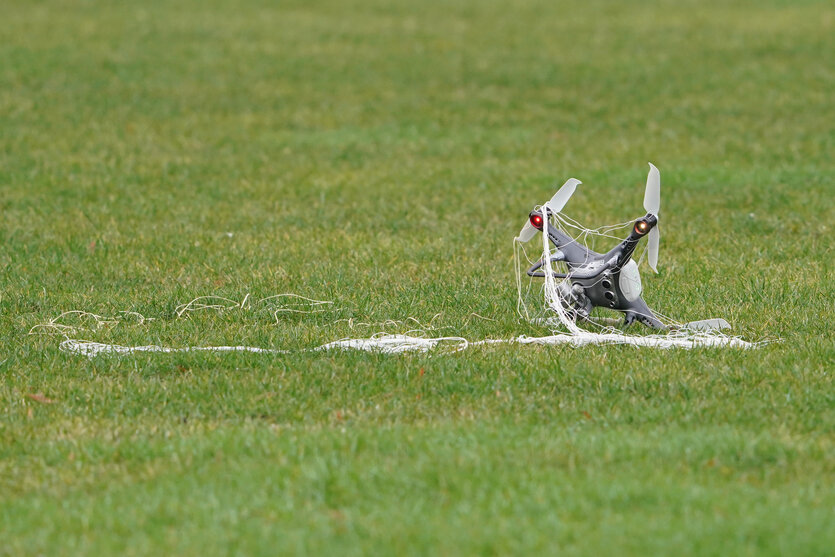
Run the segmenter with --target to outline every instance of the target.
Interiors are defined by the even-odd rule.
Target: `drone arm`
[[[651,229],[657,225],[657,216],[648,213],[646,216],[636,221],[629,236],[620,244],[607,253],[607,258],[616,260],[615,266],[619,268],[626,264],[631,257],[635,249],[640,241]]]
[[[560,250],[564,253],[564,259],[567,261],[587,261],[592,258],[592,252],[587,248],[579,244],[575,240],[552,225],[548,224],[548,233],[550,241]]]
[[[530,222],[537,230],[542,231],[544,222],[546,224],[548,237],[552,244],[563,253],[566,261],[587,261],[591,259],[593,254],[589,249],[581,245],[568,235],[549,223],[548,224],[546,215],[551,212],[546,208],[542,210],[535,210],[531,212],[529,216]]]

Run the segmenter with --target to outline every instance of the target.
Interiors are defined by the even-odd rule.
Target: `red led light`
[[[645,221],[638,221],[635,225],[635,232],[639,234],[644,234],[648,231],[649,227],[649,224]]]
[[[531,224],[536,228],[540,229],[542,228],[543,220],[542,216],[537,214],[533,214],[535,215],[531,215],[530,220]]]

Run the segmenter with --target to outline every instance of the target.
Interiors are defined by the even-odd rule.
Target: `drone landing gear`
[[[645,315],[630,311],[624,313],[624,326],[628,326],[637,321],[649,327],[661,329],[667,329],[667,327],[661,323],[658,319],[651,315]]]

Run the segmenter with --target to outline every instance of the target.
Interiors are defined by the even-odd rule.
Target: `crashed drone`
[[[641,240],[647,236],[647,255],[649,266],[657,273],[660,234],[658,226],[660,206],[660,173],[650,162],[643,204],[646,214],[634,221],[628,236],[606,253],[599,253],[580,243],[551,222],[552,217],[557,217],[581,182],[573,178],[568,180],[547,203],[532,210],[517,239],[521,243],[529,242],[540,233],[545,233],[553,248],[545,251],[542,257],[527,270],[527,276],[545,278],[547,272],[555,279],[563,279],[557,286],[557,295],[562,308],[575,321],[588,321],[593,308],[600,307],[624,313],[624,326],[637,322],[652,328],[665,330],[670,328],[657,317],[642,298],[642,285],[638,265],[632,257]],[[730,326],[722,319],[713,319],[689,324],[695,329],[716,329]],[[560,271],[554,270],[552,264],[560,264]]]

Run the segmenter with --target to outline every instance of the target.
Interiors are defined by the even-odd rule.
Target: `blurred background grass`
[[[0,395],[4,404],[0,427],[0,526],[7,553],[275,553],[521,553],[824,553],[832,544],[833,472],[832,323],[835,294],[831,241],[834,207],[833,7],[824,2],[362,2],[6,2],[0,31],[0,288]],[[510,347],[398,358],[359,354],[265,356],[205,354],[86,360],[59,352],[59,337],[25,335],[30,328],[74,308],[109,316],[128,309],[156,319],[79,332],[90,340],[178,346],[239,343],[296,348],[359,333],[335,319],[377,320],[414,318],[471,339],[543,332],[516,319],[510,242],[530,209],[571,175],[584,181],[566,212],[590,226],[638,217],[648,159],[661,168],[663,209],[661,275],[643,277],[649,305],[682,320],[725,315],[748,338],[780,337],[784,341],[751,353],[709,350],[657,352],[605,346],[580,350]],[[205,312],[178,319],[174,308],[200,295],[259,299],[284,291],[335,301],[332,313],[275,318],[267,310]]]

